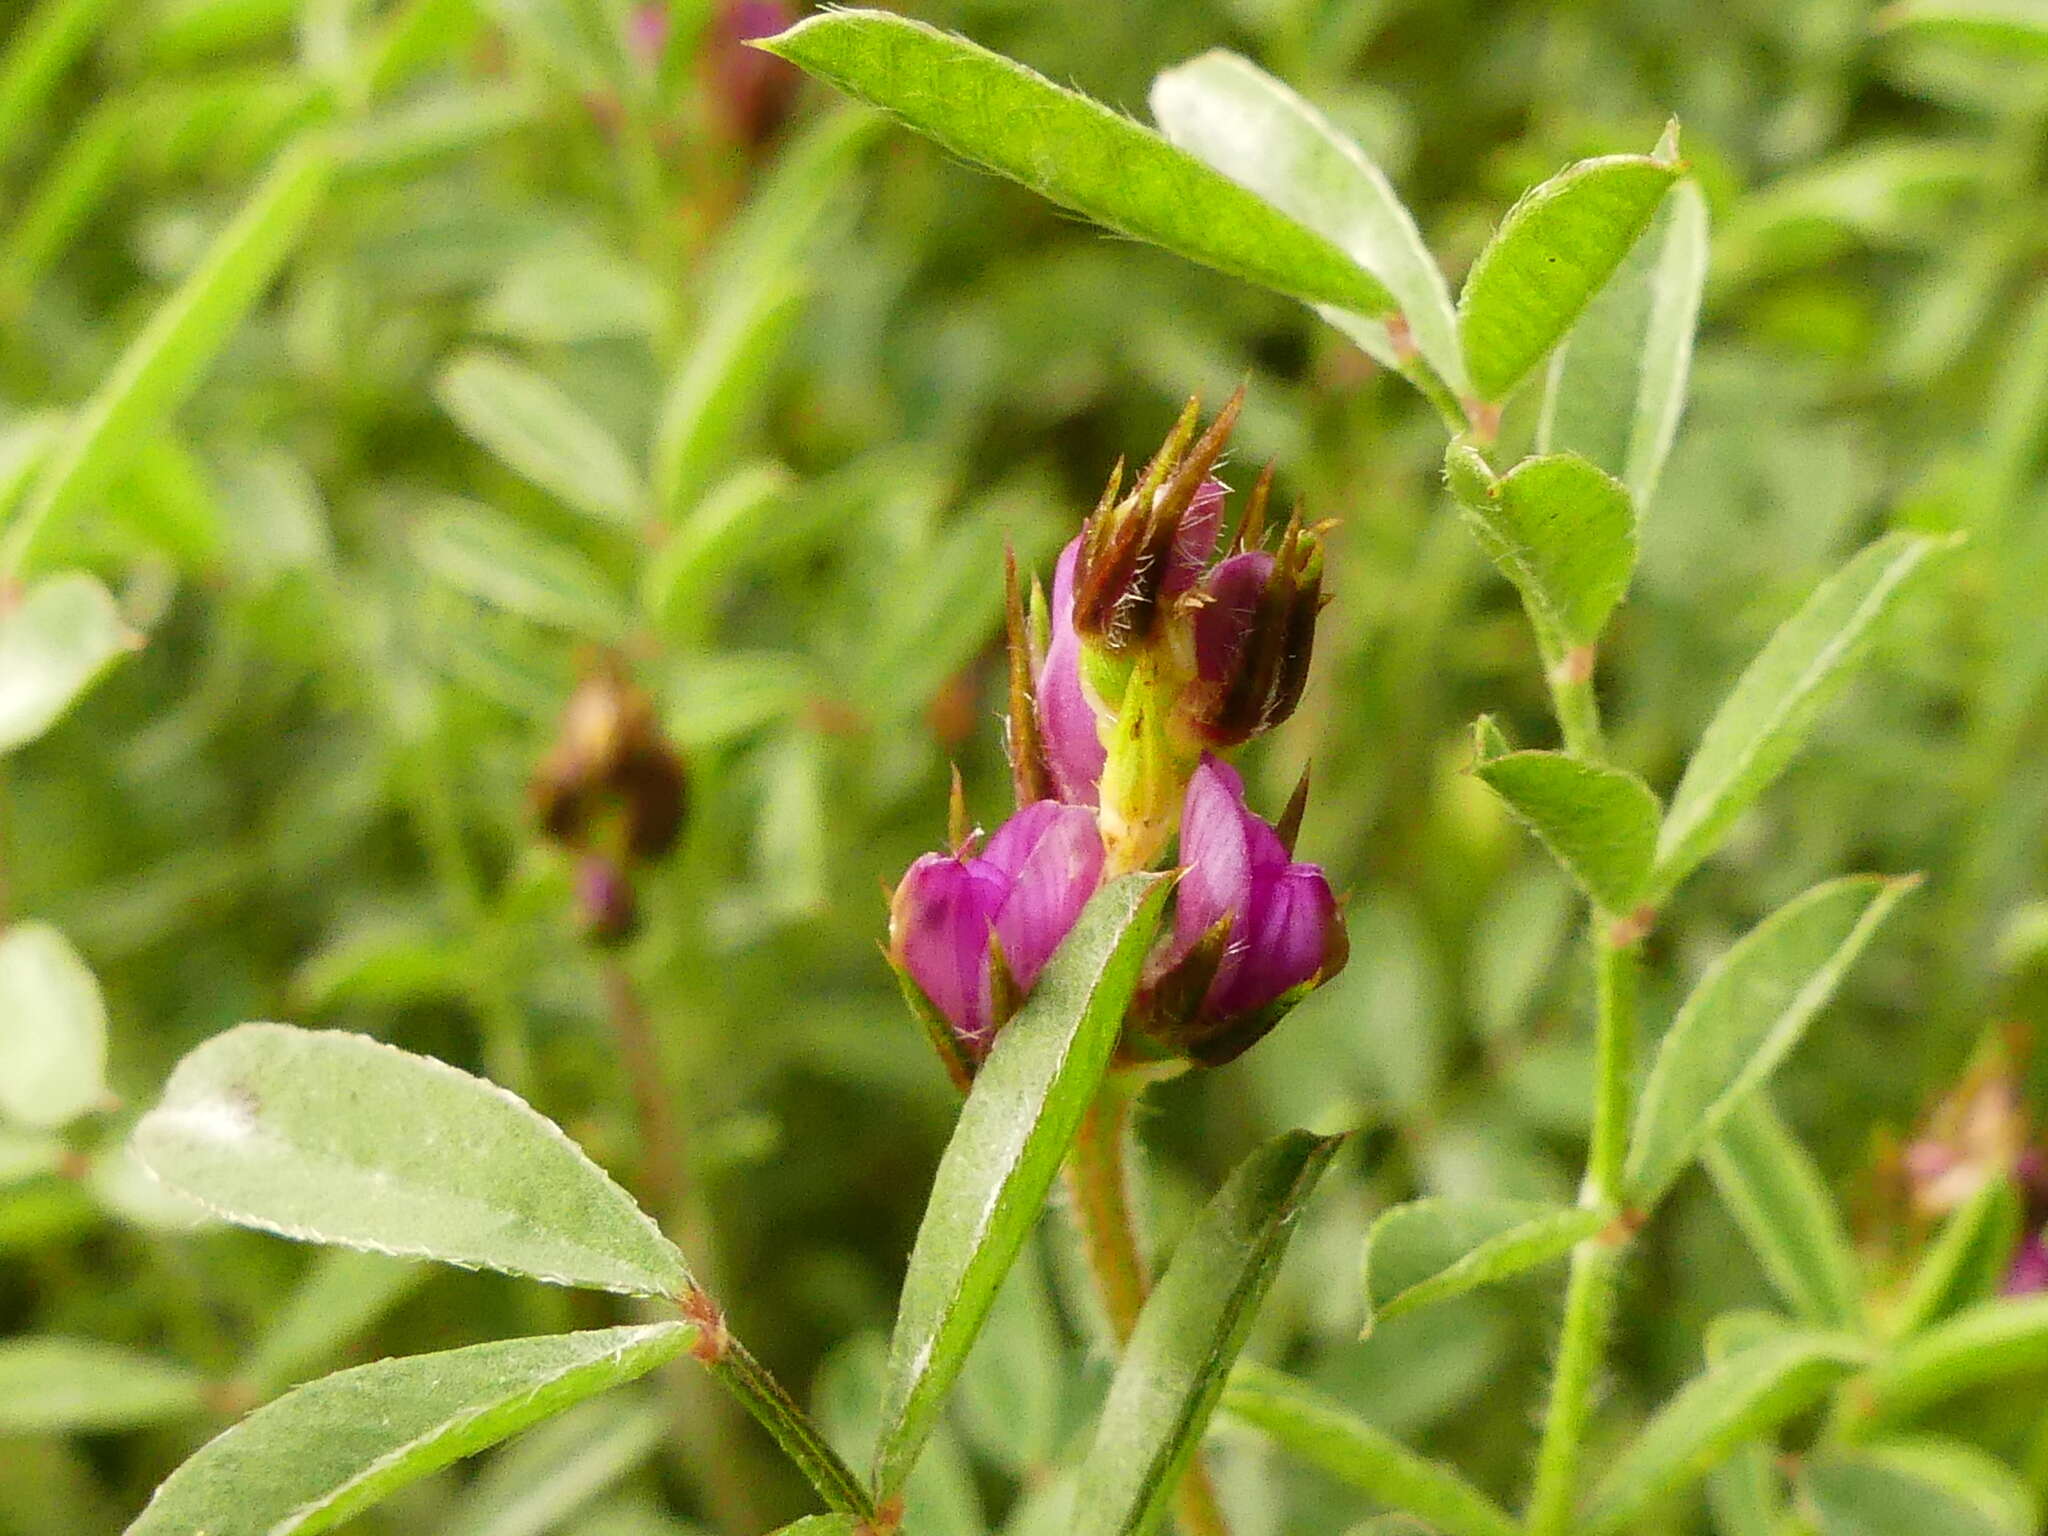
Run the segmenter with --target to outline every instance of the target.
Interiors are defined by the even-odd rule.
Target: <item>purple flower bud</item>
[[[632,936],[638,927],[638,911],[635,893],[629,878],[607,858],[593,855],[580,860],[576,868],[574,882],[576,910],[581,927],[592,940],[602,945],[616,944]]]
[[[2005,1296],[2019,1296],[2048,1292],[2048,1232],[2035,1232],[2023,1240],[2008,1269],[2001,1288]]]
[[[1202,604],[1194,615],[1197,682],[1189,692],[1186,713],[1197,737],[1217,749],[1236,746],[1284,721],[1298,705],[1306,682],[1317,620],[1322,604],[1322,553],[1318,529],[1302,527],[1298,513],[1284,533],[1277,554],[1250,547],[1219,562],[1201,583]],[[1261,521],[1268,483],[1262,479],[1248,520]]]
[[[651,70],[658,66],[668,45],[671,23],[668,6],[660,0],[648,0],[634,8],[628,19],[627,35],[630,49],[640,63]]]
[[[1153,980],[1154,1000],[1174,994],[1186,1001],[1153,1023],[1169,1040],[1208,1065],[1225,1063],[1261,1038],[1305,992],[1336,974],[1348,959],[1348,944],[1337,904],[1325,874],[1315,865],[1294,862],[1278,831],[1247,808],[1240,775],[1217,758],[1205,755],[1188,784],[1180,829],[1182,877],[1177,889],[1173,941]],[[1191,1012],[1193,985],[1199,971],[1207,977]]]
[[[1100,882],[1104,854],[1094,817],[1086,808],[1046,800],[1024,807],[997,831],[981,853],[925,854],[910,867],[891,900],[890,959],[916,986],[975,1059],[985,1054],[995,1032],[1030,988]]]
[[[1046,759],[1059,800],[1072,805],[1095,807],[1106,755],[1098,730],[1098,713],[1088,696],[1080,676],[1080,640],[1073,623],[1075,569],[1082,542],[1078,537],[1063,550],[1056,568],[1052,601],[1050,643],[1035,683],[1037,719]]]

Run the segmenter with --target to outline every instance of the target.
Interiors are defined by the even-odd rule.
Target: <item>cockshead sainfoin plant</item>
[[[1092,1422],[1060,1469],[1073,1536],[1144,1536],[1172,1511],[1193,1536],[1227,1529],[1201,1454],[1218,1408],[1289,1453],[1448,1536],[1587,1536],[1677,1529],[1672,1511],[1705,1483],[1722,1533],[2023,1531],[2032,1494],[1991,1457],[1928,1434],[1919,1414],[2048,1358],[2048,1294],[2008,1284],[2023,1202],[2003,1175],[1953,1209],[1896,1300],[1866,1283],[1838,1207],[1768,1095],[1767,1080],[1821,1013],[1912,877],[1828,878],[1765,915],[1699,972],[1638,1072],[1644,948],[1678,893],[1788,765],[1885,624],[1956,538],[1914,525],[1880,532],[1785,619],[1707,723],[1667,799],[1611,757],[1600,692],[1602,654],[1682,412],[1707,252],[1707,209],[1669,129],[1652,151],[1576,162],[1516,202],[1472,264],[1457,298],[1383,174],[1314,107],[1243,58],[1212,52],[1160,75],[1150,97],[1158,132],[963,40],[879,11],[817,15],[763,46],[970,159],[1110,228],[1303,302],[1418,390],[1446,430],[1442,510],[1466,525],[1524,608],[1558,744],[1518,749],[1488,716],[1474,724],[1470,771],[1551,853],[1583,897],[1591,1053],[1585,1171],[1576,1200],[1425,1197],[1378,1211],[1365,1237],[1358,1313],[1366,1326],[1568,1260],[1553,1366],[1521,1510],[1390,1435],[1365,1411],[1239,1356],[1293,1230],[1344,1138],[1291,1130],[1250,1153],[1187,1226],[1155,1277],[1138,1237],[1146,1192],[1130,1174],[1130,1104],[1152,1081],[1190,1066],[1223,1071],[1346,962],[1345,922],[1325,874],[1293,856],[1306,789],[1266,820],[1227,756],[1288,717],[1302,697],[1325,591],[1325,525],[1274,511],[1269,474],[1232,501],[1218,472],[1240,399],[1205,427],[1193,405],[1135,476],[1115,475],[1043,586],[1007,572],[1008,751],[1017,808],[986,838],[970,827],[957,782],[948,847],[917,859],[892,888],[887,955],[963,1098],[908,1261],[883,1378],[872,1466],[859,1473],[741,1343],[675,1243],[554,1125],[499,1086],[359,1036],[251,1023],[187,1055],[134,1143],[158,1178],[231,1219],[286,1234],[655,1299],[653,1320],[374,1363],[300,1387],[250,1414],[175,1472],[131,1530],[154,1536],[312,1531],[588,1395],[689,1354],[765,1425],[831,1511],[790,1528],[814,1536],[917,1529],[904,1497],[998,1293],[1060,1177],[1118,1358]],[[1696,1375],[1639,1423],[1599,1411],[1609,1337],[1642,1236],[1693,1164],[1704,1164],[1778,1303],[1725,1316],[1706,1329]],[[610,877],[633,862],[613,753],[591,799],[542,794],[550,832]],[[605,742],[634,714],[626,693],[607,704]]]

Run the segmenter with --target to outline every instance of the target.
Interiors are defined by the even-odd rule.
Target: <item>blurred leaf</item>
[[[1629,583],[1636,559],[1635,513],[1624,486],[1577,455],[1563,454],[1523,460],[1496,480],[1477,452],[1455,443],[1446,457],[1448,480],[1467,523],[1500,572],[1517,587],[1535,620],[1568,646],[1594,646]]]
[[[94,496],[113,472],[194,389],[294,248],[325,196],[334,168],[333,151],[325,138],[308,134],[282,152],[235,216],[213,238],[201,259],[156,310],[75,417],[65,438],[42,473],[32,498],[0,537],[0,575],[19,573],[43,528],[70,516]]]
[[[770,51],[890,114],[964,159],[1019,181],[1041,195],[1110,228],[1289,296],[1376,316],[1395,307],[1390,293],[1330,242],[1132,120],[1000,56],[937,29],[882,12],[851,10],[811,17],[766,45]]]
[[[1875,14],[1876,25],[1886,33],[1981,45],[2018,58],[2048,58],[2048,14],[2036,0],[1895,0]]]
[[[41,1132],[19,1131],[0,1124],[0,1189],[57,1171],[65,1161],[66,1149],[64,1143],[56,1136]]]
[[[1629,914],[1642,896],[1654,858],[1659,810],[1655,796],[1639,779],[1625,771],[1577,759],[1561,752],[1521,751],[1481,759],[1473,770],[1535,834],[1605,913]]]
[[[820,685],[806,657],[779,653],[722,652],[709,654],[680,665],[673,674],[663,713],[664,726],[686,752],[704,750],[731,742],[797,712],[818,693]]]
[[[621,1393],[584,1404],[534,1431],[494,1458],[465,1489],[461,1514],[443,1528],[443,1536],[544,1536],[647,1459],[669,1431],[673,1416],[660,1405],[635,1394]]]
[[[0,1340],[0,1434],[104,1433],[197,1415],[206,1403],[207,1383],[183,1365],[112,1344],[64,1337],[29,1337]]]
[[[1578,162],[1525,194],[1506,215],[1467,276],[1458,304],[1460,331],[1469,376],[1482,401],[1501,402],[1557,344],[1642,235],[1678,172],[1674,163],[1642,156],[1612,156]]]
[[[1870,1376],[1864,1408],[1876,1422],[1896,1422],[1919,1409],[1983,1383],[2048,1367],[2048,1293],[1983,1303],[1899,1344]]]
[[[1661,1501],[1689,1487],[1738,1444],[1765,1434],[1815,1404],[1833,1385],[1869,1359],[1869,1347],[1850,1335],[1798,1332],[1763,1340],[1712,1365],[1690,1382],[1659,1410],[1596,1485],[1583,1523],[1590,1536],[1626,1529]]]
[[[1952,1213],[1916,1265],[1890,1324],[1900,1337],[1914,1335],[1969,1306],[1997,1295],[2021,1234],[2024,1212],[2013,1179],[1994,1172],[1968,1200]]]
[[[1729,1113],[1703,1155],[1716,1187],[1777,1291],[1807,1322],[1853,1329],[1861,1322],[1860,1282],[1856,1258],[1840,1211],[1813,1162],[1774,1111],[1767,1090],[1759,1089]]]
[[[1028,1249],[1011,1269],[960,1376],[955,1399],[957,1417],[981,1454],[1028,1480],[1055,1464],[1063,1425],[1061,1411],[1065,1386],[1079,1358],[1067,1349],[1036,1253]]]
[[[789,272],[817,246],[821,224],[861,183],[855,172],[856,160],[882,137],[883,117],[862,107],[844,105],[811,118],[780,150],[755,185],[751,196],[721,236],[709,273],[709,292],[720,295],[735,294]]]
[[[77,55],[96,37],[110,0],[40,0],[24,19],[16,18],[4,55],[0,55],[0,161],[13,158],[29,138],[28,125],[46,116],[42,107]]]
[[[894,1335],[875,1480],[880,1499],[900,1490],[1039,1211],[1105,1070],[1159,923],[1169,883],[1159,876],[1131,875],[1108,884],[1092,898],[1015,1016],[1005,1025],[975,1079],[937,1173],[906,1273]]]
[[[1708,212],[1704,195],[1693,181],[1682,178],[1668,190],[1646,234],[1587,306],[1551,359],[1536,444],[1538,452],[1574,451],[1625,483],[1639,515],[1647,513],[1684,409],[1696,324],[1708,264]]]
[[[379,1361],[310,1383],[265,1406],[202,1448],[163,1484],[126,1536],[287,1536],[329,1529],[406,1485],[604,1390],[638,1377],[684,1351],[697,1335],[688,1323],[667,1322],[563,1335],[499,1341],[441,1353]]]
[[[1156,76],[1148,100],[1167,138],[1338,245],[1394,296],[1412,346],[1456,395],[1469,394],[1455,315],[1442,273],[1383,171],[1351,139],[1280,81],[1239,55],[1217,49]],[[1359,320],[1340,311],[1329,317],[1388,367],[1398,367],[1405,347],[1396,346],[1388,332],[1389,319]]]
[[[1156,1527],[1199,1444],[1307,1200],[1344,1138],[1292,1131],[1270,1141],[1239,1164],[1176,1247],[1171,1261],[1147,1300],[1116,1370],[1078,1479],[1073,1536],[1140,1536]]]
[[[1571,888],[1547,867],[1533,860],[1512,871],[1479,920],[1465,977],[1469,1004],[1483,1033],[1491,1040],[1504,1039],[1525,1021],[1533,1011],[1558,956],[1570,947],[1566,932],[1574,905]]]
[[[214,1037],[185,1057],[166,1086],[163,1100],[136,1128],[133,1141],[144,1163],[166,1183],[231,1220],[296,1238],[528,1275],[544,1280],[638,1295],[676,1296],[691,1284],[682,1257],[621,1189],[550,1122],[506,1090],[441,1063],[351,1033],[306,1031],[279,1024],[246,1024]]]
[[[627,627],[627,611],[602,573],[568,545],[537,533],[513,519],[477,505],[450,502],[437,507],[418,522],[411,537],[414,554],[433,576],[470,596],[541,625],[567,630],[590,639],[616,643]]]
[[[807,276],[788,274],[765,280],[754,278],[723,293],[691,341],[669,384],[660,409],[653,450],[655,497],[663,518],[679,522],[722,464],[747,413],[758,404],[775,360],[790,336],[811,288]]]
[[[1874,932],[1916,881],[1857,875],[1820,884],[1777,910],[1731,947],[1703,975],[1662,1040],[1642,1093],[1630,1142],[1624,1181],[1631,1204],[1650,1210],[1724,1122],[1770,1075],[1833,993]]]
[[[1564,1256],[1577,1242],[1594,1235],[1613,1220],[1612,1214],[1589,1208],[1550,1205],[1536,1200],[1494,1199],[1425,1199],[1394,1206],[1376,1217],[1365,1239],[1363,1273],[1367,1331],[1406,1311],[1511,1277]]]
[[[1447,1466],[1425,1458],[1323,1394],[1279,1372],[1245,1361],[1232,1370],[1220,1404],[1223,1412],[1270,1435],[1287,1453],[1362,1491],[1377,1502],[1416,1513],[1450,1536],[1510,1536],[1521,1528],[1511,1517]]]
[[[569,240],[532,250],[508,268],[477,308],[474,324],[481,330],[528,343],[565,344],[650,335],[658,325],[663,300],[659,286],[640,268],[622,260],[594,242]]]
[[[1819,715],[1844,686],[1851,668],[1865,656],[1881,623],[1931,555],[1953,546],[1956,541],[1900,532],[1878,538],[1820,586],[1776,632],[1740,678],[1705,731],[1670,802],[1659,840],[1656,890],[1666,893],[1718,846],[1737,817],[1782,770],[1802,745]]]
[[[107,1020],[104,1001],[93,973],[62,933],[47,924],[33,921],[17,923],[0,934],[0,1115],[32,1128],[58,1127],[103,1104],[108,1096],[106,1080]]]
[[[113,661],[132,647],[132,639],[111,596],[96,579],[81,572],[68,572],[37,581],[11,611],[0,610],[0,753],[41,737]]]
[[[2031,1536],[2040,1526],[2034,1497],[2017,1477],[1980,1451],[1962,1444],[1929,1439],[1899,1441],[1855,1452],[1827,1451],[1810,1460],[1799,1475],[1802,1501],[1821,1536]]]
[[[1773,1447],[1765,1441],[1754,1441],[1733,1447],[1707,1477],[1707,1500],[1718,1536],[1779,1536],[1785,1525],[1783,1482],[1774,1464]]]
[[[284,1298],[240,1364],[238,1377],[266,1397],[337,1358],[349,1343],[414,1291],[429,1275],[421,1266],[375,1253],[341,1249],[315,1252],[296,1288]]]
[[[857,1536],[863,1528],[863,1522],[856,1516],[845,1514],[817,1514],[804,1517],[779,1529],[775,1536]]]
[[[814,1411],[820,1426],[850,1466],[870,1463],[883,1428],[882,1401],[888,1378],[888,1345],[878,1333],[860,1333],[833,1348],[813,1382]],[[922,1536],[985,1536],[989,1529],[971,1461],[961,1447],[948,1416],[940,1416],[903,1488],[904,1529]]]
[[[745,572],[755,562],[807,531],[790,504],[795,481],[787,469],[773,462],[744,465],[712,488],[678,523],[645,566],[640,592],[642,608],[657,625],[686,639],[704,639],[711,633],[715,616],[714,600],[719,586]]]
[[[636,470],[613,437],[549,380],[521,364],[495,354],[470,351],[445,367],[436,383],[436,397],[464,431],[513,470],[581,512],[611,523],[633,526],[644,516],[645,492]]]
[[[60,149],[26,196],[21,199],[0,235],[0,311],[19,311],[96,208],[103,205],[121,178],[124,157],[138,127],[134,102],[124,99],[103,103],[70,129]],[[16,142],[9,136],[0,145]]]

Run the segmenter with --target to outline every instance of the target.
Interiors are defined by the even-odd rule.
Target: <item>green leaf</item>
[[[66,436],[46,466],[31,499],[0,536],[0,579],[20,573],[41,531],[80,509],[197,385],[294,248],[323,200],[335,166],[329,141],[315,133],[283,150],[236,216],[223,227],[175,291],[163,301],[73,419]]]
[[[1625,487],[1606,473],[1572,453],[1525,459],[1496,480],[1476,452],[1461,443],[1453,445],[1446,458],[1447,478],[1466,521],[1496,567],[1516,586],[1536,623],[1567,646],[1594,646],[1629,583],[1636,559],[1635,514]]]
[[[1286,85],[1238,54],[1215,49],[1156,77],[1149,98],[1153,114],[1167,138],[1339,246],[1392,294],[1413,347],[1457,395],[1469,394],[1455,315],[1441,270],[1384,173],[1356,143]],[[1403,348],[1393,341],[1386,320],[1358,320],[1336,321],[1387,366],[1398,366]]]
[[[602,641],[618,641],[627,626],[626,609],[601,572],[569,546],[535,532],[516,521],[477,505],[447,502],[416,524],[411,543],[416,557],[436,578],[474,598],[534,622]]]
[[[1841,1213],[1811,1159],[1778,1117],[1765,1090],[1760,1088],[1727,1115],[1716,1138],[1705,1147],[1705,1162],[1718,1191],[1777,1291],[1800,1316],[1812,1323],[1841,1328],[1858,1327],[1861,1316],[1857,1262]]]
[[[549,1532],[576,1529],[570,1518],[648,1459],[673,1430],[673,1413],[643,1391],[611,1394],[585,1403],[528,1434],[495,1456],[463,1490],[460,1513],[439,1527],[439,1536],[545,1536]]]
[[[1501,402],[1562,338],[1641,236],[1678,172],[1674,163],[1645,156],[1612,156],[1578,162],[1524,195],[1510,210],[1468,273],[1457,307],[1468,374],[1482,400]]]
[[[1880,29],[1895,34],[1976,45],[2019,58],[2048,58],[2048,15],[2035,0],[1895,0],[1876,13],[1875,20]]]
[[[418,1265],[371,1252],[337,1249],[316,1253],[297,1286],[274,1313],[240,1363],[238,1378],[266,1397],[301,1380],[335,1358],[354,1339],[422,1284],[430,1272]]]
[[[2024,1213],[2014,1180],[2001,1174],[1991,1177],[1949,1217],[1935,1241],[1920,1258],[1890,1324],[1895,1334],[1904,1337],[1918,1333],[1967,1307],[1996,1295],[2020,1236]]]
[[[60,1138],[49,1133],[18,1131],[0,1123],[0,1192],[12,1185],[28,1181],[58,1171],[66,1162],[67,1148]]]
[[[865,1527],[860,1518],[849,1514],[817,1514],[804,1517],[778,1530],[773,1536],[857,1536]]]
[[[108,1097],[105,1076],[107,1021],[103,998],[92,972],[59,930],[40,922],[22,922],[0,933],[0,1116],[39,1129],[59,1126],[100,1105]]]
[[[1769,1444],[1758,1440],[1733,1447],[1722,1462],[1707,1474],[1707,1500],[1718,1536],[1781,1536],[1785,1526],[1783,1485]]]
[[[691,1285],[684,1259],[621,1189],[555,1126],[508,1091],[430,1058],[410,1054],[360,1035],[261,1023],[231,1029],[190,1052],[173,1072],[162,1101],[136,1128],[133,1142],[142,1161],[165,1183],[230,1220],[295,1238],[522,1274],[556,1283],[642,1295],[675,1296]]]
[[[502,1341],[439,1353],[375,1362],[309,1383],[260,1409],[203,1447],[164,1483],[125,1536],[288,1536],[330,1529],[404,1486],[591,1396],[644,1374],[682,1352],[697,1335],[691,1324],[665,1323]]]
[[[58,1337],[23,1337],[0,1341],[0,1434],[93,1433],[118,1431],[197,1414],[205,1404],[207,1383],[185,1366],[126,1348],[97,1341]]]
[[[47,731],[114,660],[133,647],[133,641],[109,593],[95,578],[80,572],[68,572],[37,581],[11,611],[0,610],[0,754],[33,740]]]
[[[936,1175],[907,1271],[890,1352],[890,1374],[883,1412],[888,1426],[877,1447],[875,1480],[879,1499],[900,1491],[1009,1269],[1029,1233],[1107,1065],[1160,919],[1168,884],[1161,876],[1132,875],[1108,884],[1092,898],[1015,1016],[1003,1027],[969,1094]]]
[[[1684,409],[1695,330],[1708,259],[1708,213],[1704,195],[1692,181],[1681,179],[1666,194],[1648,231],[1586,308],[1551,358],[1536,444],[1538,452],[1576,451],[1626,484],[1639,513],[1647,513]]]
[[[435,385],[437,399],[467,434],[513,470],[578,511],[607,522],[632,526],[644,515],[645,492],[636,469],[612,435],[549,380],[521,364],[495,354],[470,351],[444,368]]]
[[[1579,1241],[1595,1234],[1613,1218],[1610,1212],[1509,1198],[1428,1199],[1407,1202],[1383,1212],[1368,1230],[1364,1245],[1365,1332],[1400,1313],[1505,1279],[1560,1258]]]
[[[1646,886],[1655,851],[1659,810],[1655,796],[1635,775],[1557,752],[1522,751],[1486,758],[1475,765],[1475,773],[1543,843],[1604,912],[1625,915],[1635,907]]]
[[[2012,1473],[1982,1452],[1963,1444],[1929,1438],[1897,1441],[1849,1453],[1830,1451],[1812,1458],[1800,1475],[1802,1500],[1821,1536],[2033,1536],[2040,1524],[2032,1492]]]
[[[1376,316],[1396,308],[1391,294],[1332,243],[1153,132],[1104,106],[963,39],[884,12],[849,10],[814,16],[761,46],[891,115],[964,159],[1008,177],[1104,226],[1289,296]]]
[[[1821,710],[1831,702],[1868,649],[1881,623],[1931,556],[1958,541],[1896,531],[1877,539],[1814,591],[1803,606],[1781,626],[1743,674],[1707,728],[1670,803],[1660,837],[1655,886],[1660,893],[1670,889],[1716,848],[1734,821],[1780,772],[1803,744]]]
[[[1709,1366],[1660,1409],[1595,1487],[1582,1528],[1592,1536],[1627,1528],[1659,1501],[1687,1488],[1738,1445],[1765,1435],[1790,1418],[1813,1406],[1832,1386],[1868,1360],[1869,1347],[1852,1336],[1829,1333],[1778,1333]]]
[[[641,607],[664,630],[699,639],[709,634],[719,584],[734,580],[754,562],[775,551],[804,530],[802,519],[793,515],[790,504],[795,482],[787,469],[777,463],[756,463],[740,468],[719,483],[685,515],[645,566],[641,587]]]
[[[1294,1131],[1275,1138],[1243,1161],[1195,1220],[1146,1304],[1112,1380],[1091,1446],[1081,1466],[1075,1499],[1073,1536],[1140,1536],[1156,1527],[1203,1434],[1308,1197],[1344,1139]]]
[[[1923,1407],[1989,1381],[2028,1373],[2048,1366],[2048,1293],[1984,1303],[1899,1344],[1870,1378],[1865,1412],[1877,1423],[1894,1422]]]
[[[110,0],[41,0],[25,18],[15,20],[4,56],[0,56],[0,158],[11,158],[29,137],[28,125],[44,117],[43,106],[73,60],[96,37]]]
[[[1449,1536],[1511,1536],[1520,1529],[1511,1517],[1447,1466],[1416,1454],[1384,1431],[1314,1389],[1279,1372],[1246,1362],[1233,1369],[1220,1404],[1224,1412],[1263,1431],[1294,1457],[1369,1495],[1374,1501],[1419,1515]]]
[[[1648,1211],[1748,1095],[1758,1088],[1795,1044],[1891,909],[1918,882],[1860,875],[1815,886],[1768,917],[1717,960],[1699,981],[1661,1043],[1638,1109],[1623,1177],[1630,1202]]]
[[[808,278],[787,273],[765,281],[752,277],[723,293],[688,348],[667,389],[660,409],[653,450],[655,498],[663,518],[673,523],[684,518],[726,458],[748,410],[759,402],[773,376],[773,363],[793,331],[811,287]]]

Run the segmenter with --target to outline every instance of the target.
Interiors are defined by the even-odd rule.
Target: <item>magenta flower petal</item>
[[[1190,780],[1184,802],[1180,836],[1180,862],[1185,870],[1176,889],[1175,938],[1177,947],[1185,951],[1226,915],[1234,917],[1244,912],[1251,895],[1253,858],[1242,781],[1234,769],[1213,756],[1204,756]]]
[[[1257,1009],[1313,978],[1322,966],[1331,928],[1338,918],[1336,901],[1323,872],[1312,865],[1289,865],[1257,882],[1237,963],[1227,978],[1218,975],[1222,995],[1213,997],[1212,1006],[1219,1015],[1230,1016]]]
[[[1039,727],[1047,761],[1060,801],[1075,805],[1096,806],[1106,753],[1097,729],[1097,713],[1087,698],[1080,676],[1080,640],[1073,623],[1073,583],[1080,542],[1078,537],[1062,551],[1055,573],[1048,654],[1035,683]]]
[[[1202,585],[1206,602],[1194,614],[1194,628],[1197,672],[1202,681],[1216,686],[1228,678],[1242,652],[1261,595],[1274,570],[1274,556],[1262,550],[1253,550],[1234,555],[1217,564]]]
[[[1027,992],[1099,884],[1105,854],[1094,816],[1087,808],[1043,801],[1019,813],[992,840],[985,860],[998,863],[998,845],[1012,829],[1024,825],[1029,845],[1014,867],[1010,892],[995,916],[995,929],[1006,960],[1019,987]],[[1013,851],[1006,847],[1000,853],[1005,861]]]
[[[979,1041],[991,1025],[987,959],[989,934],[1010,883],[977,859],[929,853],[915,861],[896,889],[891,910],[891,956],[963,1038]]]
[[[2011,1262],[2002,1285],[2002,1294],[2009,1297],[2037,1294],[2048,1290],[2048,1232],[2034,1234],[2025,1239]]]

